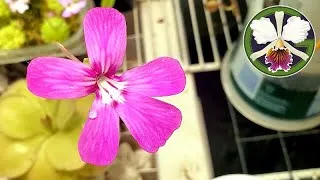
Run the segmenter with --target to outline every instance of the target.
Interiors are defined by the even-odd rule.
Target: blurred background
[[[252,17],[264,8],[276,5],[285,5],[301,11],[312,24],[316,35],[320,37],[320,21],[318,17],[319,0],[315,0],[123,0],[87,1],[76,13],[67,16],[63,13],[65,8],[56,0],[0,0],[0,179],[43,180],[68,179],[147,180],[205,180],[229,174],[250,174],[266,180],[320,180],[320,115],[319,71],[320,53],[316,50],[312,60],[304,70],[291,77],[279,79],[270,78],[258,72],[249,64],[243,48],[243,30]],[[176,105],[183,113],[183,122],[181,127],[156,154],[148,154],[142,150],[122,123],[120,149],[117,159],[111,166],[97,167],[82,162],[79,158],[76,145],[82,125],[85,120],[93,99],[91,96],[80,99],[54,101],[35,97],[27,90],[25,79],[27,66],[31,59],[40,56],[64,56],[63,52],[53,42],[57,41],[81,60],[87,56],[83,36],[82,18],[88,10],[95,6],[114,7],[124,14],[127,20],[127,51],[124,63],[119,73],[150,61],[158,56],[171,56],[179,60],[186,72],[187,84],[185,91],[178,95],[161,99]],[[73,3],[79,3],[86,0],[80,0]]]

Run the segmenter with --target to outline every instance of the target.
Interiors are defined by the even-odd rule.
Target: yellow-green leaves
[[[22,79],[23,80],[19,80],[9,86],[7,90],[3,93],[1,97],[6,97],[10,95],[17,95],[24,96],[24,97],[29,99],[29,101],[37,101],[43,99],[34,95],[27,89],[26,80]]]
[[[71,126],[72,126],[72,129],[75,125],[73,124],[79,124],[79,121],[72,121],[72,117],[74,116],[76,109],[76,105],[74,101],[72,100],[63,100],[58,102],[58,107],[55,116],[55,123],[58,129],[60,130],[64,130]]]
[[[9,18],[11,13],[10,10],[9,6],[8,5],[4,0],[0,0],[0,17],[1,21],[3,19]]]
[[[64,8],[59,2],[59,0],[46,0],[46,4],[48,8],[49,9],[59,15],[61,14],[64,9]]]
[[[45,117],[44,113],[41,109],[39,102],[31,101],[23,96],[14,96],[9,96],[1,99],[0,104],[0,132],[10,137],[19,139],[23,139],[46,133],[46,131],[43,126],[41,122],[41,118]]]
[[[50,17],[52,18],[45,19],[42,25],[41,26],[40,33],[41,31],[41,37],[43,41],[47,43],[56,42],[63,42],[69,38],[71,32],[69,24],[67,23],[65,19],[58,17]]]
[[[37,151],[39,148],[44,138],[45,137],[37,137],[30,140],[22,141],[15,141],[6,137],[2,135],[0,135],[0,144],[1,148],[0,159],[0,177],[7,177],[12,178],[20,176],[27,172],[32,166],[34,163],[37,157]]]
[[[59,130],[63,130],[77,126],[79,124],[79,120],[74,122],[71,121],[71,117],[75,115],[76,109],[76,104],[75,100],[50,100],[41,98],[34,95],[27,89],[26,80],[19,80],[10,86],[0,99],[0,117],[2,117],[0,120],[0,125],[3,125],[0,128],[0,133],[2,127],[5,129],[9,128],[12,133],[8,135],[10,136],[15,130],[23,133],[27,133],[24,131],[31,131],[31,134],[36,134],[35,128],[46,130],[51,133]],[[25,138],[27,134],[21,134],[23,135],[14,136],[12,137],[21,138]],[[8,121],[12,121],[12,122],[9,122],[9,126],[6,128],[3,123],[8,123]],[[28,125],[29,124],[32,128],[23,128]],[[39,124],[38,125],[42,124],[41,128],[33,123]],[[13,124],[13,128],[11,128],[10,123]],[[17,128],[18,125],[21,128]],[[12,119],[14,118],[13,122]]]
[[[101,7],[113,7],[115,3],[116,0],[101,0],[101,5],[100,3]]]
[[[87,96],[77,100],[76,102],[76,106],[77,112],[85,122],[86,118],[87,119],[89,111],[91,107],[95,97],[94,95],[89,95]]]
[[[65,132],[59,132],[51,137],[48,141],[45,151],[46,151],[46,155],[49,162],[55,169],[59,170],[70,171],[77,170],[83,167],[84,167],[85,163],[82,161],[78,152],[78,146],[77,144],[78,140],[82,127],[80,126],[71,131]]]
[[[78,140],[84,123],[94,98],[94,96],[88,96],[80,99],[66,100],[51,100],[38,97],[29,92],[27,85],[25,80],[20,80],[9,86],[6,92],[4,92],[0,98],[0,177],[12,177],[18,180],[78,180],[82,177],[93,177],[103,173],[106,167],[98,167],[89,165],[81,160],[78,150]]]
[[[73,174],[66,172],[60,172],[55,169],[49,164],[48,163],[45,150],[47,145],[48,145],[48,142],[46,142],[41,148],[37,158],[33,166],[24,176],[19,179],[22,180],[76,180],[77,178],[71,175]],[[65,159],[65,161],[68,161],[68,159]]]
[[[83,63],[87,65],[91,64],[90,63],[88,58],[84,58]]]
[[[76,111],[76,104],[74,100],[44,100],[43,104],[47,114],[53,120],[52,125],[53,123],[53,130],[55,131],[60,130],[64,130],[70,128],[70,126],[75,127],[78,122],[73,122],[72,119]]]

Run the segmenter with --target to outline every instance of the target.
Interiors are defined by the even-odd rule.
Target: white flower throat
[[[102,98],[102,102],[105,104],[109,105],[114,101],[118,102],[119,103],[124,103],[125,100],[123,94],[122,96],[122,92],[126,86],[126,83],[124,82],[119,82],[108,78],[104,76],[102,77],[101,77],[97,80],[97,84],[99,88]]]
[[[99,88],[102,100],[104,104],[110,105],[115,101],[119,103],[124,103],[125,99],[122,93],[125,88],[127,84],[127,82],[119,82],[104,76],[102,76],[98,78],[96,82]],[[72,60],[76,61],[81,62],[78,58],[71,54],[62,44],[58,43],[55,44],[63,51],[66,56]],[[98,112],[90,112],[91,115],[88,115],[92,118],[96,117],[97,113]],[[84,63],[87,64],[89,63],[89,59],[85,58],[87,59],[84,59]]]

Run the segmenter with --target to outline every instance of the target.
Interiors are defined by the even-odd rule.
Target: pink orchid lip
[[[265,57],[265,63],[267,64],[271,64],[271,65],[268,69],[273,72],[275,72],[279,70],[283,70],[286,72],[290,70],[291,68],[290,64],[293,62],[292,55],[289,50],[289,49],[282,47],[278,47],[274,48],[271,48],[267,53]]]
[[[41,97],[53,99],[80,98],[94,93],[96,96],[89,113],[88,118],[79,139],[78,148],[82,160],[88,163],[101,166],[107,165],[113,162],[117,155],[119,143],[119,118],[121,118],[132,135],[143,149],[154,154],[161,146],[163,146],[175,130],[179,128],[182,120],[182,115],[179,109],[172,105],[153,98],[154,97],[168,96],[178,94],[184,90],[186,83],[186,78],[183,70],[178,60],[168,57],[160,57],[144,65],[129,70],[118,76],[115,75],[121,65],[125,55],[126,49],[126,22],[124,16],[116,10],[111,8],[94,8],[89,10],[84,19],[84,29],[85,41],[90,65],[88,66],[80,62],[71,54],[65,51],[72,60],[53,57],[40,57],[32,60],[27,69],[27,85],[29,90],[34,94]]]

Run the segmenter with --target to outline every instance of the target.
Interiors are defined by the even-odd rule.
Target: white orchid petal
[[[279,12],[275,12],[275,16],[277,29],[277,33],[278,37],[281,37],[283,23],[284,13],[285,12],[281,11]]]
[[[277,39],[277,34],[274,26],[271,22],[269,18],[265,18],[263,17],[258,20],[253,20],[251,24],[250,23],[250,27],[253,31],[253,34],[254,38],[258,44],[266,44],[267,42],[271,42]]]
[[[311,28],[310,24],[306,21],[301,19],[302,18],[295,16],[291,16],[287,21],[287,23],[283,28],[282,38],[287,41],[291,41],[294,43],[299,43],[303,41],[307,38],[308,34],[308,32]]]
[[[254,61],[260,57],[264,55],[273,47],[274,47],[277,41],[276,40],[272,42],[271,43],[261,50],[254,53],[250,55],[250,59],[253,61]]]
[[[294,43],[298,43],[304,41],[308,36],[308,32],[311,28],[309,22],[304,20],[299,17],[295,16],[293,16],[288,19],[287,23],[283,28],[282,38],[287,41],[291,41]]]
[[[285,47],[289,49],[291,53],[301,58],[306,61],[309,57],[308,55],[301,51],[300,51],[293,47],[288,43],[284,41],[283,42]]]

